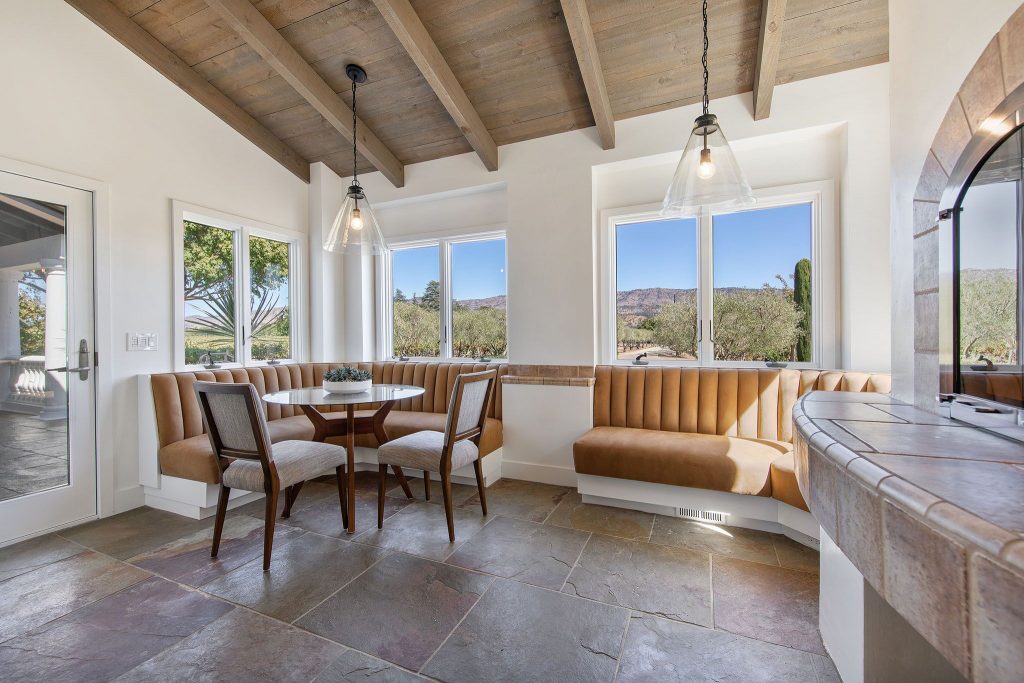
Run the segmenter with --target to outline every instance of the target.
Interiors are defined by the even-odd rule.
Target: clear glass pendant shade
[[[359,185],[355,183],[349,187],[346,199],[335,219],[324,243],[324,249],[332,252],[380,255],[386,250],[382,234],[371,207]]]
[[[661,213],[667,216],[697,216],[704,207],[719,209],[749,206],[755,203],[753,194],[714,115],[707,114],[697,117],[692,131],[664,200]]]

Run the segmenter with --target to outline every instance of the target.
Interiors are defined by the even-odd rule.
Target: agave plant
[[[370,380],[372,376],[370,372],[356,368],[350,367],[341,367],[328,370],[324,374],[324,380],[330,382],[357,382]]]
[[[189,321],[193,329],[232,341],[235,337],[235,321],[234,317],[235,305],[233,287],[223,287],[206,293],[193,299],[205,305],[206,311],[204,316],[192,316]],[[252,309],[251,314],[252,328],[251,337],[257,338],[266,333],[281,320],[286,313],[284,309],[277,309],[279,293],[269,290],[260,290],[258,294],[252,297]]]

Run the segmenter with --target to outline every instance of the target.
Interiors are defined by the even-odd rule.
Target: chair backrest
[[[153,374],[151,380],[160,447],[203,434],[203,420],[192,386],[197,381],[225,383],[254,384],[259,395],[288,389],[320,386],[324,372],[340,365],[336,363],[299,363],[266,366]],[[347,365],[370,371],[374,383],[390,383],[416,385],[426,389],[425,394],[398,402],[394,409],[444,414],[448,409],[456,378],[460,374],[496,369],[499,376],[507,374],[509,367],[505,364],[382,361],[371,363],[351,363]],[[298,406],[264,405],[265,417],[270,421],[304,414]],[[496,383],[495,391],[487,415],[500,420],[502,416],[501,386]],[[337,410],[345,411],[345,406],[336,406]],[[356,409],[368,408],[372,406],[361,406]]]
[[[205,429],[209,437],[213,451],[220,461],[222,470],[227,466],[223,458],[237,458],[259,460],[266,468],[272,460],[271,441],[260,398],[254,385],[247,383],[225,383],[196,381],[193,386],[203,418]]]
[[[445,432],[445,443],[449,444],[462,438],[478,437],[483,427],[497,377],[497,370],[492,369],[479,372],[460,374],[456,379],[450,402]]]

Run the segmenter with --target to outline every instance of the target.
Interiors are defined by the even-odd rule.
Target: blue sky
[[[715,287],[761,287],[766,281],[776,287],[775,274],[792,275],[796,261],[811,256],[811,204],[801,204],[740,212],[715,217],[713,224],[714,273]],[[696,220],[689,218],[619,225],[617,239],[617,290],[622,291],[654,287],[677,288],[693,288],[697,286],[697,263]]]
[[[506,293],[505,254],[505,241],[501,239],[456,243],[452,245],[452,276],[453,298],[457,300],[484,298]],[[421,296],[428,281],[439,279],[439,254],[437,245],[423,248],[397,250],[392,253],[394,286],[410,298],[415,294]]]

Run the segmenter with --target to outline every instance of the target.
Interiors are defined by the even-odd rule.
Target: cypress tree
[[[808,362],[812,360],[811,328],[812,320],[812,298],[811,265],[810,260],[805,258],[798,261],[795,267],[793,293],[795,305],[803,314],[799,323],[799,335],[796,345],[797,361]]]

